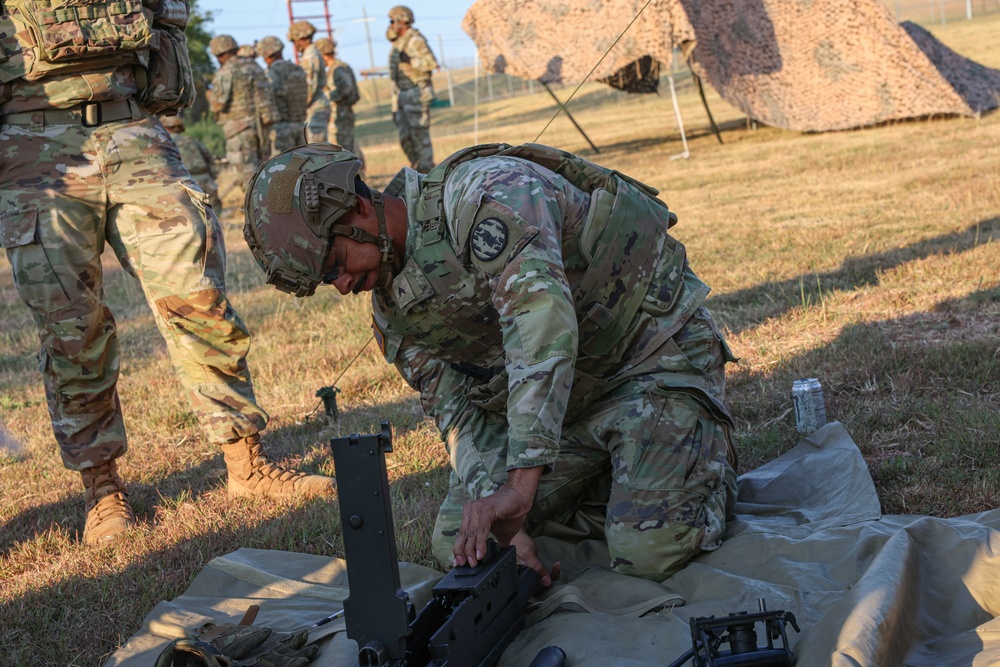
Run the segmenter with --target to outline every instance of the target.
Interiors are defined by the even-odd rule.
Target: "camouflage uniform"
[[[282,59],[271,63],[268,67],[267,74],[273,88],[280,120],[273,125],[272,156],[286,150],[305,143],[305,124],[307,116],[308,84],[306,73],[303,68],[291,62]]]
[[[309,44],[302,53],[299,60],[299,64],[306,72],[308,84],[307,96],[308,104],[307,112],[306,135],[307,143],[324,142],[328,140],[328,126],[331,114],[330,100],[325,91],[326,75],[325,65],[322,57],[314,44]]]
[[[266,425],[267,415],[257,406],[245,358],[250,342],[248,331],[225,295],[225,253],[219,224],[207,196],[189,174],[173,141],[158,119],[140,105],[135,64],[103,65],[92,57],[89,69],[76,66],[29,78],[10,73],[21,57],[7,48],[9,58],[0,74],[0,221],[0,233],[21,299],[32,311],[42,345],[39,359],[55,436],[66,467],[85,471],[112,461],[126,452],[126,435],[117,388],[121,360],[115,321],[104,299],[101,254],[108,242],[125,270],[139,279],[179,378],[210,441],[223,444],[256,433]]]
[[[215,181],[216,170],[214,157],[205,145],[193,136],[182,133],[184,128],[183,124],[178,117],[167,117],[162,120],[163,125],[170,131],[171,137],[179,151],[183,162],[192,177],[210,198],[210,202],[213,208],[219,208],[217,185]]]
[[[339,59],[335,59],[332,66],[327,67],[327,87],[329,96],[336,109],[332,123],[335,133],[336,143],[355,154],[364,161],[363,157],[355,139],[354,131],[356,118],[353,108],[360,96],[355,76],[350,66]]]
[[[253,173],[259,163],[270,156],[269,138],[272,125],[278,118],[273,91],[264,71],[254,60],[237,56],[229,59],[216,72],[212,81],[210,106],[226,137],[226,155],[229,168],[237,173],[239,182],[245,182]]]
[[[412,168],[425,174],[434,167],[433,152],[430,134],[430,105],[434,97],[431,74],[439,66],[424,37],[416,28],[410,26],[404,35],[394,40],[389,59],[389,72],[396,91],[393,101],[393,118],[398,130],[401,147],[409,160]]]
[[[729,438],[731,419],[724,404],[724,363],[733,359],[704,302],[709,290],[688,267],[683,246],[667,233],[668,210],[643,185],[611,173],[562,170],[562,164],[590,164],[549,148],[548,169],[520,148],[504,154],[470,159],[447,172],[441,165],[425,177],[404,168],[385,191],[406,201],[408,216],[405,265],[388,290],[373,291],[373,326],[382,351],[420,395],[424,411],[434,418],[449,451],[453,468],[450,491],[440,511],[433,537],[434,552],[444,567],[452,562],[452,548],[466,502],[493,494],[504,482],[510,468],[546,467],[525,526],[531,532],[547,519],[569,524],[575,513],[597,506],[616,572],[661,579],[681,568],[695,553],[718,548],[736,492],[735,457]]]

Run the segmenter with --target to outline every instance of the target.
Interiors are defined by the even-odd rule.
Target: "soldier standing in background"
[[[255,60],[257,54],[253,45],[242,45],[238,47],[236,55],[240,58],[245,59],[251,60],[251,61]]]
[[[354,131],[356,118],[353,107],[360,99],[360,93],[354,73],[350,66],[336,57],[336,42],[327,38],[321,38],[314,43],[325,61],[327,75],[326,87],[329,97],[336,109],[331,120],[337,144],[353,153],[364,163],[364,157],[357,143]]]
[[[195,99],[184,31],[187,4],[144,0],[140,3],[89,0],[87,17],[67,11],[54,23],[43,4],[24,0],[4,0],[4,63],[0,75],[0,242],[5,249],[19,294],[32,313],[41,344],[39,358],[53,430],[65,466],[82,474],[87,514],[82,541],[92,543],[118,536],[136,523],[116,462],[128,447],[117,383],[122,359],[114,318],[104,299],[102,253],[108,243],[125,270],[139,280],[179,380],[209,443],[221,447],[229,473],[230,494],[281,495],[333,491],[332,479],[296,473],[272,464],[263,454],[259,436],[268,418],[256,402],[246,359],[250,334],[226,296],[224,240],[213,208],[182,162],[176,146],[154,113],[176,113]]]
[[[217,121],[222,127],[226,140],[227,169],[220,177],[219,194],[225,204],[241,201],[243,187],[260,162],[270,156],[270,126],[279,118],[272,89],[265,73],[254,60],[237,56],[238,46],[230,35],[218,35],[209,42],[209,50],[218,60],[221,66],[214,75],[209,103]]]
[[[195,137],[184,133],[185,125],[180,115],[162,117],[161,122],[170,133],[172,139],[180,152],[181,159],[191,175],[205,193],[209,195],[213,208],[222,209],[218,198],[217,185],[215,180],[217,169],[214,157],[205,145]]]
[[[273,125],[272,140],[272,156],[305,143],[305,123],[307,116],[308,84],[306,73],[302,67],[283,59],[283,44],[277,36],[266,36],[256,43],[256,52],[267,64],[267,75],[271,83],[278,111],[278,121]]]
[[[288,37],[299,55],[299,65],[305,70],[308,80],[306,135],[307,143],[324,142],[328,140],[328,127],[331,112],[330,101],[325,92],[326,76],[324,60],[312,41],[316,29],[310,22],[304,20],[293,23],[289,28]]]
[[[385,34],[392,44],[389,60],[389,73],[396,92],[393,102],[393,118],[398,130],[401,147],[409,160],[412,168],[422,173],[427,173],[434,167],[433,152],[430,134],[430,105],[434,98],[431,76],[438,64],[423,35],[412,26],[414,19],[412,11],[407,6],[396,6],[389,10],[390,25]]]

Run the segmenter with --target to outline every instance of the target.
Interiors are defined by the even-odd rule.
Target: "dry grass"
[[[708,100],[724,132],[724,146],[708,133],[704,113],[688,79],[679,78],[679,93],[691,144],[691,160],[669,160],[681,150],[669,97],[633,97],[586,85],[570,108],[602,152],[596,156],[566,118],[558,118],[539,140],[582,153],[659,187],[681,221],[676,234],[687,244],[694,269],[715,289],[710,303],[742,361],[731,370],[729,399],[739,420],[738,439],[744,470],[771,459],[796,443],[788,389],[797,377],[819,377],[827,391],[830,415],[845,423],[869,462],[885,511],[951,516],[995,507],[1000,489],[1000,271],[1000,115],[918,121],[853,132],[807,135],[765,128],[747,129],[745,120],[713,94]],[[133,449],[121,462],[142,526],[113,547],[85,547],[78,542],[83,522],[80,477],[62,468],[50,429],[34,355],[37,343],[27,310],[19,303],[6,265],[0,271],[0,417],[20,446],[0,450],[0,665],[95,665],[139,628],[142,618],[157,601],[179,595],[207,560],[243,546],[342,555],[336,504],[321,501],[271,502],[229,498],[219,478],[221,455],[205,444],[178,387],[142,295],[111,258],[107,297],[119,321],[124,360],[120,386]],[[333,472],[325,444],[332,435],[374,431],[382,418],[393,421],[397,443],[390,460],[401,558],[431,565],[427,538],[446,483],[445,456],[413,396],[370,345],[348,366],[369,339],[368,307],[361,298],[341,298],[330,289],[311,299],[295,300],[264,286],[239,235],[239,223],[228,215],[231,298],[256,335],[251,360],[260,401],[273,415],[266,442],[275,457],[312,471]],[[435,110],[435,148],[439,157],[474,141],[533,141],[554,110],[546,93],[497,101],[480,109],[477,136],[471,107]],[[933,27],[945,44],[999,68],[1000,16]],[[385,118],[368,109],[359,120],[373,184],[384,184],[404,160]],[[316,390],[339,379],[342,418],[337,423],[321,417]]]

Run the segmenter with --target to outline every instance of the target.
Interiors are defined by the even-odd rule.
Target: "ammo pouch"
[[[138,99],[151,114],[160,114],[166,112],[176,112],[193,104],[195,97],[195,86],[183,28],[170,25],[163,25],[153,30],[154,38],[150,54],[148,67],[145,71],[145,82],[141,69],[137,71],[141,91]]]

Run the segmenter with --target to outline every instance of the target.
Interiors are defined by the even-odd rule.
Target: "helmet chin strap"
[[[381,288],[387,288],[393,282],[393,262],[394,258],[393,247],[393,239],[388,234],[384,211],[384,201],[382,192],[372,190],[371,197],[379,226],[379,233],[377,244],[382,255],[378,280],[376,287]]]
[[[355,226],[339,224],[335,224],[331,227],[329,240],[332,245],[333,236],[343,236],[359,242],[376,244],[382,254],[376,288],[387,288],[393,282],[393,265],[394,261],[393,240],[388,234],[384,210],[384,200],[382,192],[371,190],[371,199],[377,218],[379,230],[378,236],[373,235]],[[326,252],[329,253],[329,245]]]

